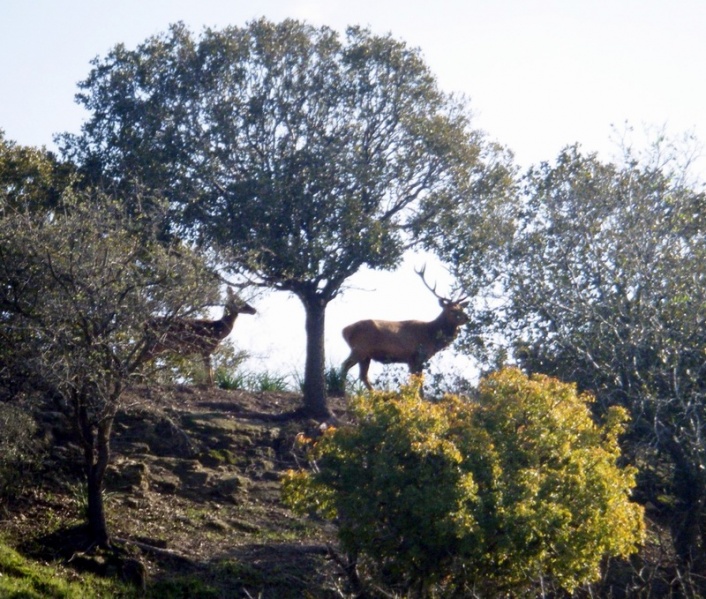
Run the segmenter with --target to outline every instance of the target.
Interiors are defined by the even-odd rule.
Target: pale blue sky
[[[206,26],[222,27],[264,16],[277,21],[289,16],[342,29],[349,24],[364,24],[381,33],[388,32],[420,48],[443,88],[470,96],[477,126],[515,151],[523,165],[555,157],[561,146],[579,141],[589,150],[608,147],[611,123],[666,125],[675,132],[693,129],[706,140],[706,81],[702,73],[706,52],[706,3],[701,0],[437,0],[433,2],[402,0],[249,0],[124,0],[109,2],[97,0],[0,0],[0,124],[9,138],[25,144],[51,146],[54,133],[77,130],[84,115],[73,100],[77,82],[88,75],[90,60],[121,41],[131,47],[181,19],[196,33]]]
[[[553,159],[564,145],[579,142],[585,150],[601,152],[607,158],[612,155],[611,126],[629,122],[637,128],[665,126],[673,134],[690,131],[706,143],[706,34],[706,3],[702,0],[438,0],[427,2],[415,0],[113,0],[0,0],[0,126],[8,138],[21,144],[53,147],[52,136],[65,131],[77,132],[85,115],[73,101],[77,82],[87,77],[92,57],[102,56],[118,42],[132,47],[176,21],[183,21],[196,33],[206,26],[240,25],[262,16],[278,21],[289,16],[342,30],[349,24],[366,25],[379,34],[388,32],[420,49],[443,89],[469,96],[476,126],[514,151],[522,166]],[[408,262],[399,273],[379,273],[353,278],[351,290],[331,304],[328,315],[327,351],[331,361],[340,362],[347,352],[339,333],[341,326],[362,317],[403,318],[433,318],[439,309],[413,274]],[[261,301],[259,317],[244,317],[236,324],[235,339],[270,368],[288,372],[304,368],[303,315],[297,301],[282,296]],[[288,339],[287,350],[279,350],[283,336]]]

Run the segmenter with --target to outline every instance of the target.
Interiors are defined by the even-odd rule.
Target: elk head
[[[426,264],[420,269],[415,269],[415,273],[421,278],[423,283],[432,293],[438,300],[439,304],[442,308],[442,313],[436,320],[443,319],[450,326],[457,328],[469,322],[469,318],[464,309],[468,304],[468,300],[467,296],[462,296],[456,299],[452,299],[441,296],[436,291],[436,283],[432,288],[425,278],[425,274]]]

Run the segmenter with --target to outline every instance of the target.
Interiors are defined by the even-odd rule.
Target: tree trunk
[[[92,543],[100,547],[109,547],[110,545],[104,508],[103,497],[103,478],[94,465],[90,467],[87,475],[88,523]]]
[[[325,328],[325,312],[327,305],[327,301],[317,294],[313,294],[299,296],[305,308],[306,318],[306,329],[307,345],[304,381],[304,410],[310,417],[325,419],[332,416],[326,399],[324,338]]]
[[[77,418],[79,427],[79,436],[83,447],[85,460],[87,487],[87,512],[88,526],[92,543],[100,547],[110,547],[110,541],[107,528],[103,498],[103,485],[105,473],[110,459],[110,436],[112,427],[113,417],[109,416],[104,417],[97,426],[91,424],[85,405],[85,397],[81,397],[76,403]]]
[[[101,547],[109,547],[110,543],[105,514],[103,488],[105,474],[110,458],[110,433],[112,425],[112,418],[99,423],[96,439],[95,459],[93,464],[89,466],[87,476],[88,512],[89,527],[95,544]]]

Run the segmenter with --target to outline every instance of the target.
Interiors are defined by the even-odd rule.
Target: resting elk
[[[468,303],[461,298],[453,300],[439,296],[436,292],[436,286],[430,287],[424,277],[425,268],[415,271],[421,278],[426,287],[438,298],[442,311],[436,319],[430,322],[415,320],[397,321],[375,320],[362,320],[345,327],[342,332],[344,338],[351,349],[350,355],[342,364],[342,379],[345,380],[346,374],[355,364],[359,364],[360,379],[370,391],[372,387],[367,377],[371,359],[383,363],[402,363],[407,364],[411,374],[420,374],[424,365],[433,355],[450,345],[457,335],[460,327],[470,321],[463,309]]]
[[[147,361],[161,354],[170,353],[187,355],[196,354],[202,357],[209,385],[213,386],[214,381],[211,357],[221,341],[229,335],[239,314],[256,314],[256,309],[237,297],[229,286],[222,318],[217,320],[178,318],[154,318],[147,325],[148,332],[153,337],[152,342],[147,348],[144,359]]]

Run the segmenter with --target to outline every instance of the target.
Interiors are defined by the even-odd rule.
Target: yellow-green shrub
[[[311,456],[317,467],[310,472],[291,472],[284,482],[284,499],[301,512],[312,511],[337,521],[341,545],[349,555],[363,557],[367,574],[393,589],[426,594],[457,592],[489,594],[530,589],[540,579],[558,584],[567,590],[598,577],[603,556],[624,556],[634,552],[644,533],[642,508],[629,500],[635,469],[616,465],[620,452],[617,439],[627,415],[621,408],[611,409],[601,426],[591,419],[588,396],[577,394],[575,387],[547,377],[526,377],[517,369],[507,369],[481,380],[477,399],[472,401],[451,395],[434,404],[419,398],[419,379],[397,392],[374,393],[358,397],[353,404],[358,424],[329,430],[312,448]]]

